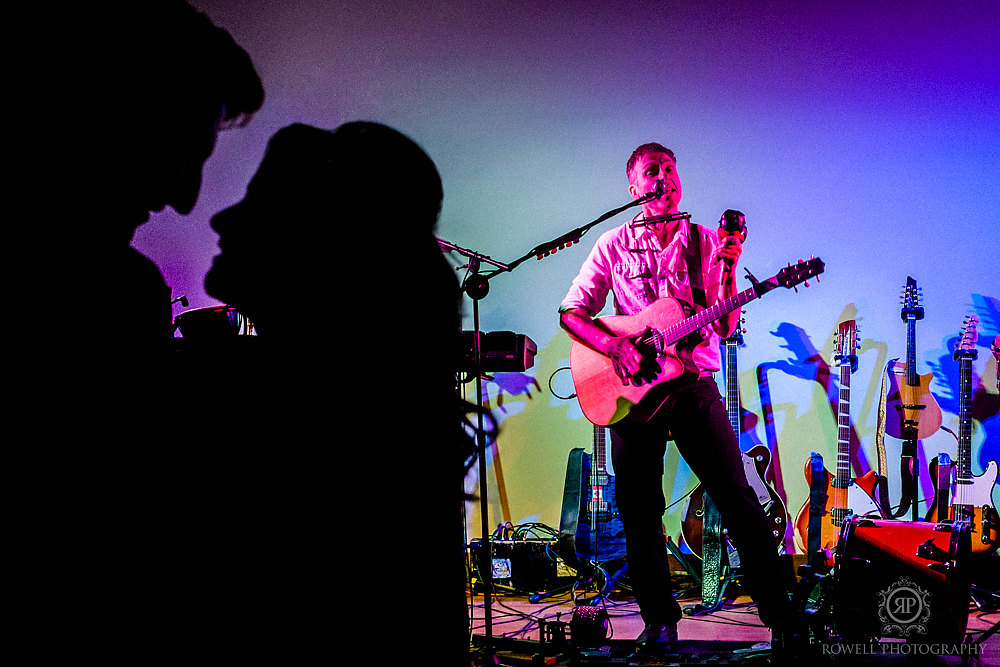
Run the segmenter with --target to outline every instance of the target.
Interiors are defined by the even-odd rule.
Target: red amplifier
[[[970,600],[970,586],[967,561],[971,546],[971,532],[968,524],[897,521],[850,516],[843,524],[837,545],[834,572],[833,612],[838,634],[848,641],[868,641],[884,638],[904,639],[909,643],[962,643],[965,634]]]

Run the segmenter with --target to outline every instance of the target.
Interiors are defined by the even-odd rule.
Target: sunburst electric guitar
[[[927,516],[928,521],[948,520],[969,522],[971,530],[973,553],[997,549],[999,542],[1000,521],[992,500],[992,493],[1000,472],[996,461],[990,461],[985,472],[979,476],[972,474],[972,400],[973,362],[977,357],[976,343],[978,319],[973,315],[966,320],[953,357],[959,362],[959,427],[956,459],[951,467],[950,483],[946,488],[946,494],[936,502]],[[936,469],[931,468],[932,479],[936,476]]]
[[[822,470],[822,483],[825,488],[825,505],[822,513],[821,534],[818,545],[826,564],[833,566],[833,556],[844,519],[850,515],[875,516],[882,517],[882,513],[875,499],[878,480],[876,471],[870,471],[858,479],[853,478],[850,459],[851,426],[850,415],[850,378],[857,365],[857,329],[855,320],[847,320],[838,326],[838,347],[835,360],[839,366],[838,437],[837,463],[835,474]],[[803,553],[809,553],[809,536],[810,502],[808,499],[797,514],[795,525],[795,543]],[[811,480],[813,476],[811,460],[805,467],[806,480]]]
[[[727,314],[779,287],[792,288],[821,273],[825,266],[820,259],[814,258],[783,269],[769,279],[755,282],[751,287],[687,318],[681,303],[672,297],[662,297],[636,315],[607,316],[596,319],[597,324],[616,336],[631,336],[644,357],[643,376],[651,379],[637,385],[617,372],[613,360],[571,336],[570,365],[579,403],[586,418],[595,425],[610,425],[631,414],[634,419],[647,420],[659,409],[672,387],[689,382],[697,377],[698,370],[691,361],[691,350],[702,341],[701,330]]]

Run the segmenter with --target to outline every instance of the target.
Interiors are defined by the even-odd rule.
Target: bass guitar
[[[992,493],[1000,472],[996,461],[990,461],[985,472],[979,476],[972,474],[972,400],[973,362],[977,357],[976,343],[978,318],[974,314],[965,321],[953,358],[959,362],[959,422],[957,455],[951,469],[950,484],[941,500],[946,502],[935,502],[926,519],[933,522],[946,520],[968,522],[971,529],[972,553],[996,550],[999,543],[1000,520],[992,500]],[[933,466],[931,472],[932,480],[937,478],[938,470]]]
[[[821,473],[821,483],[825,497],[818,548],[826,565],[833,566],[833,556],[845,518],[851,515],[867,516],[871,515],[884,516],[875,499],[878,480],[876,471],[870,471],[858,479],[853,478],[850,459],[851,426],[850,415],[850,379],[857,366],[857,329],[855,320],[847,320],[838,326],[838,349],[834,359],[839,368],[840,385],[838,407],[838,444],[836,469],[834,475],[824,469]],[[811,502],[807,500],[798,513],[795,523],[795,541],[798,548],[809,555],[809,523]],[[811,460],[805,467],[806,481],[811,481],[814,476]]]
[[[902,296],[903,303],[900,316],[907,326],[907,350],[905,363],[894,361],[889,364],[889,376],[890,384],[887,397],[887,418],[884,431],[894,438],[906,440],[924,439],[937,432],[942,423],[942,411],[930,390],[930,383],[934,374],[917,375],[916,368],[915,335],[916,321],[924,317],[921,294],[914,278],[908,277]]]
[[[599,425],[609,425],[631,414],[634,419],[649,420],[664,402],[671,389],[697,378],[698,370],[691,361],[691,350],[703,340],[701,330],[731,312],[779,287],[792,288],[821,273],[825,267],[820,259],[816,258],[783,269],[773,277],[762,281],[753,281],[753,286],[687,318],[682,303],[671,297],[662,297],[636,315],[606,316],[594,321],[614,335],[632,337],[635,344],[643,354],[650,381],[636,384],[619,374],[612,359],[571,336],[570,366],[579,403],[584,414],[590,422]]]
[[[608,473],[606,427],[594,425],[593,455],[588,455],[583,448],[575,448],[570,453],[565,483],[558,549],[559,553],[567,562],[578,570],[583,569],[586,562],[605,562],[625,557],[625,531],[617,509],[614,476]]]
[[[778,551],[783,547],[788,515],[784,503],[773,487],[766,482],[766,476],[771,460],[771,452],[765,445],[758,445],[741,454],[746,476],[770,523]],[[743,331],[738,328],[731,336],[723,340],[726,351],[726,403],[729,420],[738,438],[741,432],[742,410],[740,401],[737,368],[737,348],[743,341]],[[703,487],[700,483],[690,495],[682,526],[682,534],[687,545],[696,557],[702,554],[703,523],[703,509],[706,495]]]

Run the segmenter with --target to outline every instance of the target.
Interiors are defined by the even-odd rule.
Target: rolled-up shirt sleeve
[[[586,310],[591,316],[595,316],[603,310],[612,287],[610,259],[606,251],[607,247],[607,232],[594,245],[571,284],[568,292],[560,304],[559,312],[580,308]]]

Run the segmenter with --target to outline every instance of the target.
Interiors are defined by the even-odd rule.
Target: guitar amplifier
[[[510,331],[480,332],[483,371],[512,372],[522,372],[533,366],[537,347],[534,341],[524,334],[516,334]],[[475,331],[463,331],[462,336],[463,365],[461,370],[470,371],[475,368]]]
[[[577,573],[550,549],[550,540],[536,539],[525,540],[490,540],[491,554],[492,558],[491,577],[494,584],[510,588],[519,593],[533,593],[552,590],[558,587],[571,584]],[[483,571],[483,545],[481,539],[473,539],[469,546],[473,566],[478,573]]]

